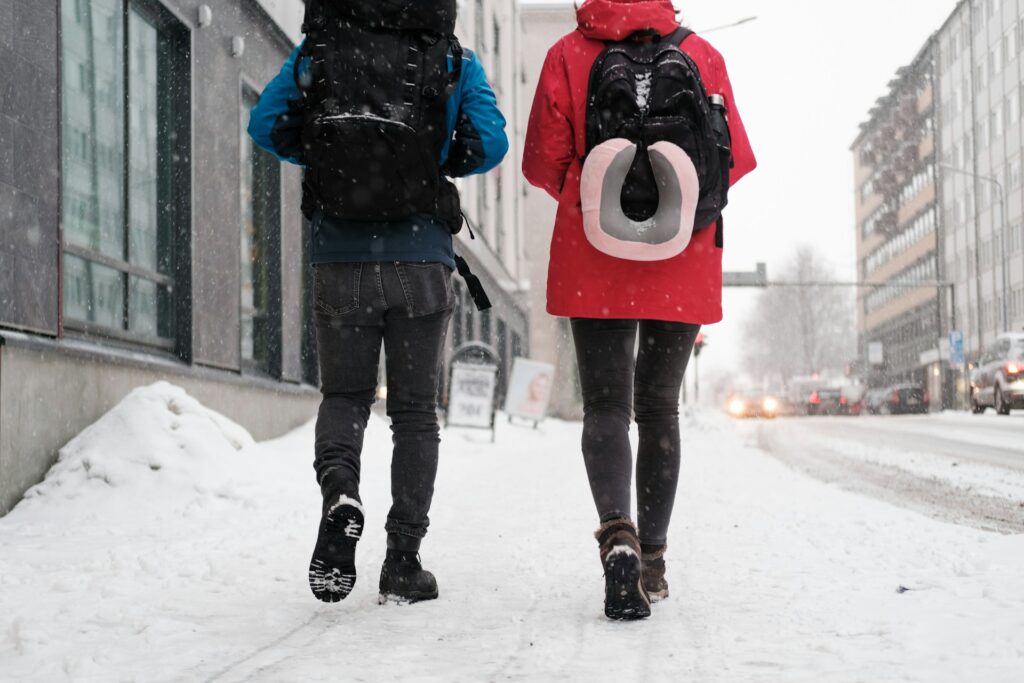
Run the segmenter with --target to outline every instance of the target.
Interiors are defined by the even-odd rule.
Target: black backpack
[[[637,144],[638,150],[622,191],[622,209],[631,220],[648,220],[658,208],[658,190],[647,151],[648,146],[660,141],[668,141],[681,147],[695,163],[700,183],[700,192],[695,221],[695,229],[718,223],[717,241],[721,247],[721,213],[726,205],[732,161],[728,128],[723,109],[714,106],[705,89],[696,63],[678,47],[693,33],[687,29],[681,28],[664,38],[651,31],[641,31],[620,42],[610,43],[595,61],[590,75],[586,119],[586,153],[610,139],[623,138]]]
[[[302,141],[305,167],[303,210],[308,217],[317,207],[330,216],[353,221],[399,221],[419,213],[434,215],[446,222],[453,233],[460,231],[462,223],[458,191],[440,170],[440,158],[447,138],[446,103],[460,81],[463,51],[454,35],[457,0],[308,0],[303,30],[307,37],[296,64],[296,80],[303,95]],[[299,66],[307,56],[311,61],[311,71],[300,78]],[[448,70],[449,54],[453,60],[453,71]]]

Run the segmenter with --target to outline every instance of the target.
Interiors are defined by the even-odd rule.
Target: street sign
[[[497,367],[492,365],[461,363],[453,363],[451,370],[449,402],[446,422],[449,426],[470,427],[488,429],[492,428],[497,374]]]
[[[964,344],[964,337],[961,331],[955,330],[950,333],[949,343],[950,347],[950,353],[949,358],[951,367],[956,368],[963,366],[965,361]]]
[[[884,347],[882,342],[872,342],[868,344],[868,360],[871,365],[884,365]]]

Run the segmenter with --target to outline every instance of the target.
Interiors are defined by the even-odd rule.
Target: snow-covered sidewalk
[[[64,449],[62,461],[28,499],[0,522],[0,680],[437,681],[827,681],[1018,682],[1024,679],[1024,539],[948,525],[816,482],[745,445],[728,422],[708,414],[684,419],[685,461],[668,560],[672,596],[644,623],[610,623],[601,616],[602,576],[592,532],[596,524],[579,450],[580,425],[550,421],[536,431],[501,423],[496,446],[483,434],[452,430],[444,435],[441,470],[424,561],[439,577],[441,600],[408,607],[376,605],[376,580],[384,550],[383,524],[388,505],[390,434],[377,417],[367,434],[363,489],[368,525],[358,553],[359,579],[352,597],[334,606],[315,602],[305,582],[320,504],[311,469],[312,426],[275,441],[255,445],[242,430],[164,383],[138,391]]]

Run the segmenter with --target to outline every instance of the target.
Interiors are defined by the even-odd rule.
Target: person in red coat
[[[597,534],[606,578],[605,612],[611,618],[639,618],[650,614],[650,602],[668,596],[664,558],[680,466],[679,396],[684,375],[700,326],[722,320],[722,226],[698,226],[685,251],[665,260],[643,262],[616,258],[592,246],[585,233],[581,203],[581,178],[586,147],[586,118],[588,86],[594,62],[609,42],[622,41],[643,30],[667,37],[680,28],[671,0],[587,0],[577,11],[578,27],[551,47],[542,70],[529,122],[522,169],[528,182],[548,192],[558,203],[548,275],[547,310],[552,315],[571,318],[584,402],[583,454],[601,524]],[[731,185],[755,168],[756,162],[739,113],[722,56],[699,35],[689,35],[679,46],[696,64],[708,95],[723,96],[732,144],[733,165],[729,179]],[[636,464],[637,516],[635,526],[630,515],[633,463],[628,433],[633,414],[638,425],[639,445]]]

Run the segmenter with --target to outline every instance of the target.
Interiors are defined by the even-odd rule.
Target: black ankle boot
[[[388,549],[381,573],[379,587],[381,605],[388,602],[409,603],[438,599],[438,590],[436,580],[432,573],[423,569],[418,552]]]
[[[600,556],[605,574],[605,614],[611,620],[634,620],[649,617],[651,613],[651,601],[643,582],[641,558],[642,553],[635,526],[629,519],[615,519],[604,523],[595,535],[600,547]]]
[[[310,587],[315,597],[323,602],[334,603],[346,598],[352,590],[356,581],[355,549],[364,527],[364,512],[360,501],[344,492],[344,487],[335,487],[324,484],[324,500],[318,536],[311,560],[308,575]]]

